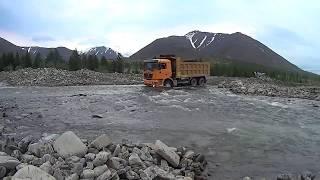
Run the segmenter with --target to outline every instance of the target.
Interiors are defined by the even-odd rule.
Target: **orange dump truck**
[[[170,55],[160,55],[160,57],[153,59],[144,61],[144,84],[148,86],[157,87],[172,87],[182,85],[200,86],[204,86],[207,82],[207,78],[210,74],[210,63],[206,62],[202,62],[191,60],[182,60],[181,58]]]

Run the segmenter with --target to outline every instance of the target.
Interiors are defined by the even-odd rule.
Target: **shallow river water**
[[[210,86],[203,88],[180,88],[168,90],[160,90],[139,86],[80,86],[76,87],[0,87],[0,107],[6,108],[7,118],[0,121],[13,128],[18,137],[22,137],[28,134],[39,135],[43,133],[59,133],[71,130],[81,137],[91,139],[100,134],[105,133],[112,137],[115,142],[120,142],[123,137],[134,142],[154,142],[157,138],[172,146],[184,146],[205,154],[209,164],[212,179],[239,179],[245,176],[257,177],[275,177],[278,173],[289,172],[298,173],[307,170],[317,173],[320,169],[320,107],[320,102],[300,99],[235,95],[225,90]],[[92,118],[92,115],[99,115],[103,118]]]

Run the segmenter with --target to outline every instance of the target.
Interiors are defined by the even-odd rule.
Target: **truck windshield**
[[[157,62],[145,62],[144,64],[144,68],[145,70],[149,70],[152,71],[154,69],[159,69],[159,63]]]

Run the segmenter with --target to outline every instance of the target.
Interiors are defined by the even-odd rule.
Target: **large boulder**
[[[0,154],[0,166],[2,166],[6,168],[7,169],[15,169],[15,167],[21,163],[18,159],[15,158],[5,154],[6,153],[2,152]]]
[[[179,155],[170,148],[165,144],[159,140],[157,140],[155,144],[156,153],[160,155],[163,158],[169,162],[173,167],[177,167],[179,165],[180,159]]]
[[[91,147],[95,147],[96,149],[100,150],[104,147],[105,147],[109,146],[112,142],[112,140],[105,134],[102,135],[98,137],[93,141],[92,141],[90,145]]]
[[[30,165],[29,165],[17,171],[13,177],[12,176],[12,180],[32,179],[33,180],[55,180],[55,178],[49,174],[37,167]]]
[[[54,147],[54,148],[60,156],[67,157],[75,155],[76,156],[82,157],[86,154],[87,150],[87,148],[84,143],[80,140],[80,138],[75,135],[72,131],[69,131],[64,133],[58,138],[57,138],[53,145]]]

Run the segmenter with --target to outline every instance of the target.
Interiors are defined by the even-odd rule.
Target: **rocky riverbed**
[[[0,72],[0,86],[8,85],[15,86],[45,86],[49,87],[58,86],[68,86],[91,85],[124,85],[143,84],[143,79],[142,75],[134,74],[110,73],[101,73],[84,69],[76,71],[72,71],[50,68],[42,68],[36,69],[28,68],[10,72]],[[264,76],[260,76],[255,78],[219,77],[208,77],[208,85],[213,85],[230,90],[232,92],[237,94],[254,95],[258,95],[276,97],[297,98],[317,100],[320,101],[320,86],[308,86],[301,84],[297,86],[288,85],[282,82],[276,81]]]
[[[48,87],[57,86],[65,86],[88,85],[124,85],[141,84],[143,81],[141,75],[133,74],[111,73],[102,73],[89,70],[83,69],[76,71],[70,71],[52,68],[42,68],[36,69],[28,68],[26,69],[21,69],[16,71],[8,72],[0,72],[0,83],[1,81],[13,86],[50,86]]]
[[[109,136],[104,134],[99,136],[91,142],[85,139],[81,139],[70,130],[60,135],[56,134],[44,134],[38,141],[31,135],[25,137],[18,142],[11,136],[1,136],[0,157],[0,178],[5,180],[32,179],[64,180],[93,179],[99,180],[136,179],[148,180],[155,179],[182,180],[189,180],[196,179],[200,180],[208,179],[208,175],[206,171],[207,162],[204,156],[184,147],[177,148],[168,146],[159,140],[154,143],[132,143],[127,140],[123,140],[120,144],[113,143]]]

